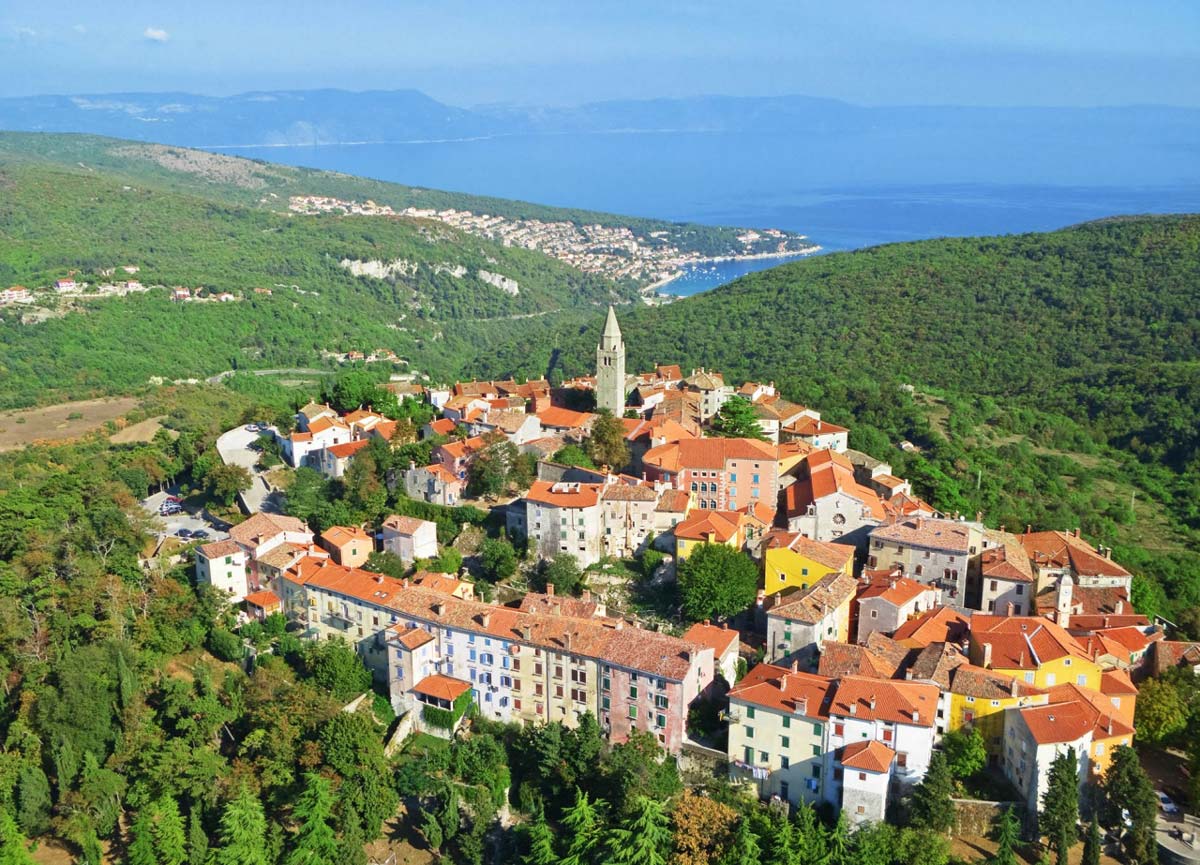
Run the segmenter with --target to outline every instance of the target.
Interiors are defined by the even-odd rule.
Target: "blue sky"
[[[494,102],[569,104],[602,99],[723,93],[737,95],[811,94],[866,104],[1103,105],[1149,103],[1200,106],[1200,3],[1190,0],[1086,0],[976,2],[972,0],[868,0],[840,3],[766,0],[711,2],[676,0],[542,0],[535,2],[436,0],[208,0],[198,2],[3,0],[0,4],[0,95],[165,90],[223,94],[259,89],[417,88],[454,105]]]

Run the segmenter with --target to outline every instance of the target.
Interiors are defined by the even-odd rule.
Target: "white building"
[[[436,524],[430,521],[399,515],[390,515],[381,524],[383,549],[396,555],[407,564],[417,559],[436,557],[438,553]]]
[[[213,588],[227,596],[232,603],[241,602],[249,592],[248,581],[248,554],[235,540],[223,540],[201,546],[196,550],[195,563],[195,571],[197,582],[211,584]]]

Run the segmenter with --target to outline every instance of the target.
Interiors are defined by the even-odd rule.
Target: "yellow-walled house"
[[[1074,684],[1093,691],[1101,690],[1101,668],[1088,654],[1078,640],[1057,624],[1041,617],[1008,617],[977,614],[971,618],[970,659],[973,664],[1007,675],[1039,688],[1047,689],[1062,684]]]
[[[799,533],[776,530],[767,535],[764,545],[764,591],[769,595],[791,588],[806,589],[829,573],[840,573],[853,576],[855,547],[837,543],[812,540]]]
[[[1004,734],[1005,710],[1045,704],[1049,700],[1047,691],[1006,675],[990,671],[968,663],[956,667],[951,673],[948,716],[946,720],[946,731],[954,731],[970,728],[978,728],[990,756],[997,757],[1002,753]]]
[[[839,572],[828,573],[806,590],[789,589],[786,594],[763,597],[763,606],[767,620],[767,635],[766,658],[773,663],[787,658],[815,666],[820,645],[825,642],[848,643],[850,631],[850,611],[857,584],[853,576]]]
[[[732,511],[706,510],[697,510],[674,527],[677,560],[681,561],[687,558],[701,544],[723,544],[734,549],[741,549],[745,541],[744,532],[745,514]]]

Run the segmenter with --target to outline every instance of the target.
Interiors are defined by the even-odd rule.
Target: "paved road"
[[[244,467],[251,473],[253,483],[250,489],[239,496],[245,509],[251,514],[263,511],[270,513],[279,513],[279,496],[272,491],[257,467],[260,452],[252,447],[262,433],[257,429],[252,430],[243,425],[223,433],[217,440],[216,447],[223,462]]]
[[[331,370],[325,370],[306,368],[296,368],[292,369],[239,370],[228,370],[207,378],[206,382],[210,384],[218,384],[231,376],[236,372],[248,372],[256,376],[296,374],[303,375],[324,375],[329,374]]]

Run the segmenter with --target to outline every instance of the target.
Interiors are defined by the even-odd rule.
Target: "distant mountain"
[[[1042,108],[979,108],[948,106],[862,107],[835,100],[805,96],[755,97],[703,96],[688,98],[607,101],[562,108],[497,105],[454,108],[415,90],[373,91],[312,90],[308,91],[264,91],[219,98],[182,93],[131,93],[0,98],[0,128],[17,131],[81,132],[196,147],[335,144],[368,141],[420,141],[522,134],[601,133],[628,131],[746,132],[792,134],[854,133],[886,128],[900,133],[947,134],[992,126],[1072,137],[1084,145],[1092,137],[1136,129],[1193,145],[1200,140],[1200,110],[1153,106],[1054,109]]]

